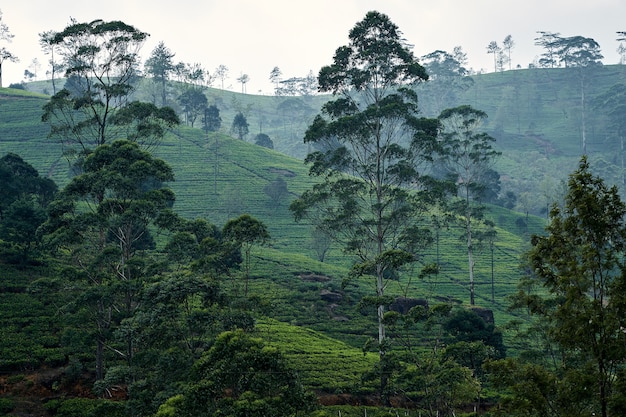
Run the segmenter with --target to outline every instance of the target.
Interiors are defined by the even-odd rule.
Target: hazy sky
[[[493,72],[493,59],[485,49],[491,40],[500,43],[508,35],[512,35],[515,45],[512,54],[513,66],[526,67],[543,51],[533,43],[538,31],[558,32],[563,36],[581,35],[595,39],[601,46],[605,64],[618,63],[616,31],[626,31],[626,0],[318,0],[309,1],[289,0],[0,0],[3,19],[15,37],[12,43],[3,45],[21,59],[19,63],[6,62],[3,66],[3,85],[21,81],[25,70],[36,57],[43,66],[38,75],[43,76],[47,59],[41,52],[38,41],[39,32],[64,29],[72,17],[81,22],[96,20],[121,20],[151,35],[142,50],[143,61],[161,40],[175,54],[174,62],[199,63],[211,72],[221,63],[229,68],[229,78],[226,82],[234,90],[241,91],[236,78],[242,74],[249,74],[247,93],[272,94],[269,73],[277,65],[285,77],[306,76],[311,70],[316,74],[322,66],[330,64],[336,48],[347,43],[348,31],[371,10],[383,11],[398,26],[418,57],[439,49],[449,51],[459,44],[468,55],[470,68]]]

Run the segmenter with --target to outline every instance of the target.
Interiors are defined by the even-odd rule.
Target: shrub
[[[0,415],[4,415],[10,413],[13,409],[15,405],[14,401],[12,399],[8,398],[0,398]]]

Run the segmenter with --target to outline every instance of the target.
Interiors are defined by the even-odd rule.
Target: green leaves
[[[558,347],[561,359],[552,376],[569,383],[567,392],[559,391],[557,399],[561,402],[554,406],[566,414],[569,407],[588,410],[604,416],[608,415],[609,403],[621,403],[623,394],[612,391],[618,371],[626,362],[626,342],[624,314],[626,310],[626,277],[623,253],[626,244],[625,205],[620,199],[617,189],[605,186],[602,179],[591,174],[587,160],[583,156],[578,168],[570,177],[564,207],[554,206],[550,213],[550,223],[545,237],[534,237],[528,257],[532,273],[529,282],[541,285],[548,291],[546,295],[521,291],[517,298],[518,304],[529,308],[545,328],[546,342],[553,343]],[[544,390],[539,385],[534,390]],[[593,385],[593,390],[586,389]]]

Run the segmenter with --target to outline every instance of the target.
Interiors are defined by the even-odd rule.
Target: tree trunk
[[[475,305],[474,277],[474,265],[473,256],[472,241],[470,221],[468,219],[467,226],[467,240],[468,262],[469,272],[470,294],[470,305]]]

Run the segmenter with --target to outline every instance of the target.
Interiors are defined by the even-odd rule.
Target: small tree
[[[267,134],[263,133],[260,133],[255,136],[255,144],[259,146],[265,147],[270,149],[274,149],[273,141],[271,139]]]
[[[198,116],[204,113],[208,105],[208,101],[206,95],[198,88],[193,87],[189,88],[177,98],[183,109],[187,123],[193,128],[196,120]]]
[[[45,210],[57,191],[57,185],[50,179],[40,177],[36,169],[26,162],[18,155],[10,153],[0,158],[0,239],[11,246],[11,255],[17,262],[22,263],[28,260],[33,250],[40,244],[40,236],[36,234],[37,228],[47,219]],[[7,257],[5,260],[14,260]]]
[[[248,284],[250,275],[251,259],[251,250],[256,245],[264,245],[268,243],[270,236],[265,225],[260,221],[247,214],[244,214],[235,219],[229,220],[224,226],[222,231],[224,240],[235,243],[243,250],[244,257],[245,279],[244,296],[248,295]]]
[[[220,111],[216,105],[210,105],[204,109],[204,116],[202,121],[204,130],[208,135],[208,132],[217,132],[221,128],[221,124],[222,120],[220,116]]]
[[[249,132],[249,125],[246,118],[243,114],[244,113],[238,112],[233,120],[231,128],[231,132],[236,134],[239,139],[242,141]]]

